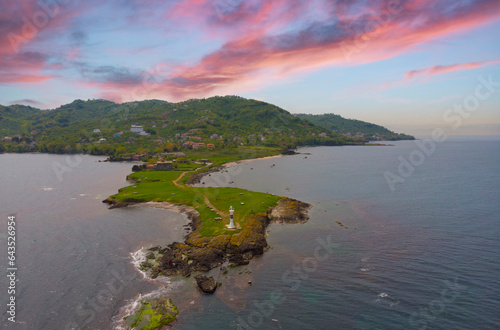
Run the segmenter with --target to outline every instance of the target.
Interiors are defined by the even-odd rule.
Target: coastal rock
[[[186,237],[184,243],[176,242],[161,250],[154,262],[148,261],[143,268],[149,268],[153,277],[160,275],[174,275],[189,276],[194,272],[200,271],[205,272],[220,266],[227,261],[230,267],[248,265],[254,256],[263,254],[268,246],[266,239],[266,228],[271,221],[285,223],[302,223],[308,220],[307,210],[312,206],[306,203],[284,197],[276,207],[272,208],[265,213],[253,214],[249,216],[244,228],[238,233],[230,235],[220,235],[212,237],[202,236],[199,231],[202,224],[199,218],[199,213],[192,209],[176,205],[178,211],[183,211],[191,221],[192,230]],[[171,204],[160,204],[170,208],[175,206]],[[159,206],[159,202],[153,205]]]
[[[204,176],[209,175],[212,173],[217,172],[223,169],[225,167],[221,166],[215,166],[217,167],[212,167],[207,169],[207,170],[202,171],[191,176],[186,182],[187,185],[199,184]]]
[[[215,292],[216,289],[218,284],[213,277],[209,277],[202,275],[197,275],[193,277],[196,279],[197,284],[201,291],[207,294],[211,294],[211,293]]]
[[[274,222],[283,223],[303,223],[307,222],[309,218],[308,214],[308,210],[312,207],[310,204],[306,203],[296,200],[288,198],[284,198],[278,201],[278,205],[272,209],[269,215],[270,221]]]
[[[125,321],[131,328],[144,329],[159,329],[164,327],[175,321],[178,314],[177,308],[170,299],[156,298],[154,299],[141,301],[141,308],[132,315],[125,317]]]

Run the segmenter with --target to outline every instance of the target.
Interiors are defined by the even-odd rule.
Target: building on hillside
[[[218,139],[218,135],[214,133],[215,134],[213,134],[209,137],[212,139]]]
[[[144,130],[143,126],[131,125],[130,131],[133,133],[135,133],[139,134],[143,132],[144,132]]]
[[[121,135],[121,133],[120,132],[114,133],[113,137],[114,135],[115,139],[116,137],[120,137]]]
[[[99,138],[99,143],[103,143],[107,141],[105,138],[101,138],[100,140]]]
[[[215,148],[215,144],[208,144],[206,145],[208,149],[214,149]]]
[[[12,141],[12,137],[7,136],[2,139],[4,141]]]
[[[194,143],[192,146],[193,149],[196,149],[200,148],[205,147],[205,143]]]
[[[135,161],[139,161],[146,155],[139,154],[135,154],[137,155],[133,155],[132,159]]]
[[[99,133],[102,131],[99,129],[95,129],[94,128],[93,133]]]
[[[172,170],[173,166],[173,163],[169,161],[165,161],[167,162],[160,162],[156,163],[155,167],[155,170]]]

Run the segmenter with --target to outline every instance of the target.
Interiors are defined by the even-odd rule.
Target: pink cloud
[[[500,63],[500,61],[484,61],[482,62],[472,62],[460,64],[446,65],[438,65],[426,68],[415,70],[410,71],[406,73],[406,78],[410,80],[419,77],[424,76],[428,77],[436,75],[439,75],[447,73],[456,71],[460,71],[474,69],[481,67]]]
[[[241,33],[221,46],[218,50],[206,55],[195,65],[178,66],[174,73],[164,78],[162,82],[147,88],[148,93],[153,96],[179,100],[194,97],[202,97],[223,93],[228,90],[246,91],[273,79],[284,79],[295,73],[305,73],[336,65],[341,66],[354,65],[371,62],[393,57],[412,50],[416,46],[435,39],[466,31],[498,18],[500,13],[500,5],[494,1],[479,1],[469,7],[451,12],[445,2],[423,1],[408,1],[391,15],[387,0],[364,10],[364,16],[354,21],[348,21],[355,11],[352,7],[347,6],[336,8],[335,14],[345,20],[341,22],[311,24],[300,30],[290,30],[277,35],[273,34],[276,25],[261,24],[259,33],[255,33],[254,24],[258,22],[265,23],[269,18],[265,16],[279,11],[277,6],[285,6],[284,2],[273,2],[275,7],[271,10],[259,6],[259,15],[252,17],[243,16],[235,25],[239,31],[244,31],[244,26],[248,26],[247,33]],[[202,10],[209,10],[206,1],[192,0],[182,4],[181,9],[175,11],[176,15],[191,15]],[[130,86],[108,83],[105,87],[128,90]],[[434,74],[455,68],[441,68],[437,67],[431,70]],[[283,21],[289,24],[295,13],[287,16]],[[371,32],[364,34],[358,33],[359,29]],[[187,3],[194,6],[187,10]],[[237,15],[237,8],[231,14]],[[380,13],[387,13],[385,17]],[[469,68],[475,64],[468,64]],[[227,24],[223,21],[218,24]]]
[[[195,97],[204,97],[216,94],[236,93],[259,89],[263,85],[298,74],[302,74],[334,66],[349,66],[383,60],[408,52],[431,41],[467,31],[500,18],[500,2],[493,0],[478,0],[470,3],[450,1],[410,0],[347,1],[307,0],[195,0],[177,1],[172,5],[154,0],[141,1],[135,0],[138,10],[123,20],[140,24],[150,21],[147,26],[163,31],[175,26],[180,31],[196,30],[198,38],[220,47],[204,55],[195,63],[173,64],[164,60],[149,66],[174,67],[166,73],[159,74],[152,83],[140,71],[104,63],[93,64],[79,63],[75,66],[87,86],[100,89],[103,94],[118,101],[148,98],[168,99],[172,101]],[[29,0],[22,2],[12,1],[5,5],[0,14],[0,84],[16,81],[37,82],[53,78],[47,71],[65,69],[77,62],[85,61],[85,52],[77,47],[60,53],[67,53],[65,66],[42,56],[32,61],[21,58],[24,51],[45,37],[49,40],[44,46],[51,45],[50,40],[74,18],[96,5],[92,0],[60,12],[40,34],[46,33],[23,43],[19,53],[15,55],[6,36],[9,32],[22,30],[22,16],[32,17],[38,9],[36,0]],[[429,68],[407,73],[408,80],[420,75],[433,75],[458,70],[471,69],[474,63]],[[161,7],[163,11],[158,13],[164,20],[149,20],[147,14]]]

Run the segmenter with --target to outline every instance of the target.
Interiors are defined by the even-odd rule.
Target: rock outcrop
[[[198,286],[203,293],[208,294],[214,293],[216,289],[218,284],[213,277],[209,277],[202,275],[197,275],[193,277],[197,280],[196,281]]]
[[[154,252],[154,258],[150,254],[141,266],[145,270],[149,270],[153,279],[159,275],[178,275],[189,276],[192,272],[201,271],[208,271],[223,264],[227,260],[230,266],[247,265],[254,256],[263,254],[268,245],[266,239],[266,227],[272,221],[292,223],[301,223],[308,220],[307,212],[311,205],[288,198],[282,198],[276,207],[272,208],[266,213],[252,214],[246,221],[244,228],[238,233],[230,235],[221,235],[213,237],[202,236],[199,232],[201,225],[198,212],[186,212],[191,222],[192,231],[187,236],[184,243],[175,242],[166,247],[155,247],[150,250]]]

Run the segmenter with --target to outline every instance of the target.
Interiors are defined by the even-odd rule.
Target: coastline
[[[240,160],[223,164],[221,165],[220,166],[224,168],[230,167],[238,164],[243,163],[249,162],[257,160],[263,160],[267,159],[280,158],[286,156],[282,154],[279,155],[269,156],[265,157],[257,158],[255,158]]]
[[[186,226],[190,228],[190,232],[185,237],[184,242],[174,242],[165,247],[155,246],[146,250],[146,260],[141,264],[140,271],[147,273],[152,279],[162,275],[166,276],[177,275],[188,277],[197,272],[207,272],[228,262],[230,267],[234,267],[248,264],[255,256],[263,254],[268,248],[266,237],[266,227],[271,223],[303,223],[309,220],[308,211],[313,205],[285,197],[281,197],[276,206],[269,209],[265,213],[253,214],[247,220],[246,226],[237,233],[208,237],[200,234],[200,229],[203,223],[199,217],[199,213],[195,208],[167,202],[152,202],[142,203],[146,207],[161,208],[178,212],[187,215],[189,222]]]
[[[113,198],[109,197],[102,202],[110,204],[110,208],[126,207],[130,205],[165,209],[174,211],[187,216],[189,222],[184,226],[187,232],[182,242],[174,242],[166,246],[154,246],[148,249],[141,249],[144,257],[141,261],[134,259],[134,264],[143,277],[154,279],[179,275],[185,277],[196,277],[196,284],[202,293],[213,293],[221,283],[216,283],[212,277],[208,278],[204,274],[215,268],[220,268],[222,272],[227,272],[227,267],[235,267],[249,264],[254,257],[263,254],[269,247],[266,239],[267,233],[266,228],[271,223],[303,223],[309,220],[308,212],[313,205],[285,197],[278,197],[277,202],[263,212],[246,214],[238,221],[243,221],[243,225],[233,232],[228,231],[214,236],[203,235],[200,231],[204,221],[200,218],[199,206],[181,204],[157,199],[141,202],[130,200],[123,200],[119,202]],[[223,170],[227,167],[260,159],[270,159],[283,157],[283,154],[265,157],[241,160],[227,163],[193,174],[184,187],[176,182],[188,172],[184,172],[171,182],[178,188],[193,188],[193,179],[198,180],[210,173]],[[205,283],[212,283],[213,287],[209,290],[206,289]],[[206,204],[214,208],[209,200],[205,200]]]

